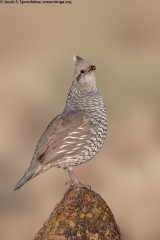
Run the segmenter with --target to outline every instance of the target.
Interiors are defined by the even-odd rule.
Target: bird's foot
[[[65,185],[70,184],[68,185],[73,185],[73,182],[70,180],[66,182]]]
[[[86,188],[90,190],[91,190],[91,186],[89,185],[83,184],[79,182],[80,183],[73,183],[73,186],[76,186],[78,188]]]
[[[71,186],[76,186],[78,188],[84,188],[82,187],[89,189],[90,191],[91,187],[90,185],[83,184],[79,182],[74,182],[70,180],[71,181],[67,181],[65,184],[65,185],[69,184]]]

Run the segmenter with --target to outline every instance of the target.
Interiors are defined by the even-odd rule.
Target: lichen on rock
[[[51,214],[49,218],[44,224],[35,237],[34,240],[81,240],[122,240],[122,236],[116,223],[113,215],[110,209],[106,203],[99,194],[87,188],[83,187],[71,186],[64,196],[62,200],[55,208]]]

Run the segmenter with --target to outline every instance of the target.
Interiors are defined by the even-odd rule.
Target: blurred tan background
[[[160,98],[160,2],[136,0],[124,1],[113,1],[73,0],[71,5],[0,5],[0,147],[0,240],[27,240],[32,239],[49,215],[55,205],[62,197],[67,188],[65,184],[67,179],[63,170],[54,168],[32,180],[17,192],[13,191],[15,185],[28,167],[38,140],[41,134],[52,118],[63,110],[67,94],[69,90],[73,74],[72,55],[77,54],[97,66],[96,74],[98,88],[102,94],[108,110],[109,120],[108,136],[102,151],[91,161],[78,167],[75,171],[81,181],[92,186],[92,189],[100,193],[107,202],[112,210],[126,240],[160,240],[160,234]]]

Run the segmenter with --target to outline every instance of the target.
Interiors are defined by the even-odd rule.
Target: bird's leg
[[[72,168],[70,167],[71,168],[67,168],[66,171],[68,176],[70,180],[69,183],[71,183],[71,185],[82,184],[80,182],[75,175]]]
[[[65,184],[70,183],[71,185],[75,185],[79,187],[84,187],[90,189],[92,188],[88,185],[82,184],[77,178],[74,172],[72,167],[70,167],[66,169],[68,177],[69,177],[70,181]]]

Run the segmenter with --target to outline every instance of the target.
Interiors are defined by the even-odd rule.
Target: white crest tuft
[[[73,57],[73,64],[76,64],[77,60],[77,58],[75,54]]]

